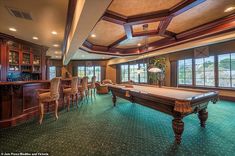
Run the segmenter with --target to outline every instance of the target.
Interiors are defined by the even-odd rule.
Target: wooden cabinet
[[[14,50],[9,50],[9,66],[8,70],[11,71],[19,71],[20,70],[19,61],[19,52]]]
[[[46,68],[44,67],[46,64],[46,55],[45,57],[47,48],[42,46],[38,45],[25,41],[15,38],[12,36],[0,33],[0,43],[1,53],[0,57],[1,63],[0,77],[0,81],[8,81],[41,80],[45,80],[46,76]]]

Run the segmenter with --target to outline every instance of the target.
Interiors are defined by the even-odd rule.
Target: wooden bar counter
[[[44,80],[38,80],[36,81],[27,81],[5,82],[0,82],[0,128],[9,127],[14,126],[18,124],[38,116],[38,100],[36,94],[36,89],[42,89],[49,88],[50,86],[50,81]],[[59,103],[59,109],[64,108],[62,89],[61,90],[61,91]],[[49,112],[50,111],[54,108],[54,104],[46,104],[44,110],[45,108],[45,112]],[[68,84],[70,83],[68,79],[61,81],[61,88],[63,84],[69,85]]]

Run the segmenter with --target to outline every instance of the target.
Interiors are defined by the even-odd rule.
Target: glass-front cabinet
[[[19,71],[19,52],[18,51],[10,50],[9,53],[9,70],[12,71]]]

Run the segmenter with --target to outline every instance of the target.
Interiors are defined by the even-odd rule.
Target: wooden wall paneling
[[[0,43],[1,52],[0,56],[1,54],[1,70],[0,68],[1,72],[0,76],[0,81],[6,81],[7,79],[7,72],[8,62],[7,64],[8,60],[7,49],[7,45],[6,41],[2,40]]]
[[[41,78],[42,80],[46,80],[46,67],[47,69],[46,62],[46,50],[48,49],[42,48],[41,51]]]
[[[1,85],[0,88],[0,118],[1,120],[10,118],[12,115],[12,106],[11,101],[12,103],[11,90],[11,86],[9,85]]]
[[[12,92],[12,117],[18,116],[18,115],[22,114],[23,110],[23,90],[22,85],[13,85],[11,86]],[[29,91],[27,92],[33,92],[31,91],[33,90]]]
[[[170,86],[173,87],[177,87],[177,76],[178,78],[177,73],[177,65],[178,67],[177,63],[178,65],[177,61],[171,61],[170,66],[171,64],[170,71],[171,71],[170,74],[171,72],[170,76],[171,82]]]

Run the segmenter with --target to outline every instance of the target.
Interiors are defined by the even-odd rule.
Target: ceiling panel
[[[160,22],[151,22],[153,23],[148,23],[148,31],[157,30],[158,27]],[[138,33],[139,32],[143,32],[144,31],[143,28],[143,24],[138,24],[140,25],[133,25],[132,29],[133,27],[133,32]]]
[[[125,35],[125,31],[123,26],[121,25],[116,24],[102,20],[100,21],[99,21],[91,33],[96,35],[96,37],[92,38],[91,35],[88,37],[88,41],[96,45],[99,45],[108,46]]]
[[[55,44],[60,44],[60,50],[63,40],[66,21],[68,2],[68,0],[34,0],[36,1],[28,0],[0,0],[0,17],[1,21],[0,28],[0,32],[8,34],[27,41],[46,46],[51,47]],[[32,16],[32,20],[28,20],[20,18],[15,17],[10,14],[7,8],[13,8],[28,13]],[[13,27],[18,30],[15,32],[9,31],[9,27]],[[56,35],[52,35],[51,33],[53,30],[59,33]],[[39,40],[33,40],[32,37],[35,36],[39,38]]]
[[[181,2],[183,0],[113,0],[113,1],[109,8],[107,9],[110,11],[112,11],[125,16],[131,16],[148,13],[154,12],[171,8],[172,7]]]
[[[177,33],[179,33],[190,29],[201,25],[215,20],[221,18],[230,14],[235,13],[235,9],[231,12],[225,13],[224,10],[229,7],[234,6],[235,6],[235,0],[207,0],[199,5],[173,18],[173,19],[167,29],[168,30]]]
[[[139,44],[144,45],[146,41],[146,37],[134,37],[130,39],[128,39],[126,40],[121,42],[117,47],[118,48],[134,48],[139,46],[136,44],[141,43]],[[162,39],[164,38],[160,36],[153,36],[151,37],[147,37],[147,43],[151,43]]]

